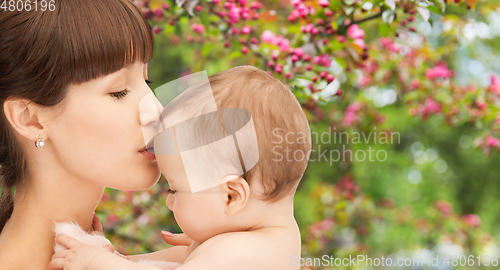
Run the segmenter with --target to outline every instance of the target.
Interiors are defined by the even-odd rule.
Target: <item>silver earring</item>
[[[43,139],[42,139],[40,135],[39,134],[39,139],[35,142],[35,146],[38,148],[42,148],[43,147],[45,143]]]

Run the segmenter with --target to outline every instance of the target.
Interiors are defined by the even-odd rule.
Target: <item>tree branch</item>
[[[384,10],[381,10],[381,11],[368,17],[355,21],[351,22],[347,27],[348,27],[354,24],[359,24],[370,20],[375,19],[381,16]]]

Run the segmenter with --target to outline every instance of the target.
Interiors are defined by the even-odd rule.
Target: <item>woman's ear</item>
[[[244,208],[249,199],[250,195],[250,188],[246,180],[239,176],[234,175],[230,176],[226,176],[233,179],[224,183],[223,187],[227,196],[225,199],[226,201],[226,206],[225,211],[227,215],[234,216]]]
[[[14,98],[10,98],[5,101],[3,105],[3,109],[6,117],[9,122],[15,131],[25,138],[29,140],[34,142],[38,140],[42,136],[42,132],[43,128],[39,121],[37,114],[37,106],[28,100],[24,99]]]

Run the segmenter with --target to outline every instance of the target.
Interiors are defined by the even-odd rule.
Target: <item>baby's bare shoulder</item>
[[[247,269],[286,269],[290,268],[291,256],[300,256],[300,235],[290,230],[277,228],[268,228],[254,231],[236,232],[222,234],[209,239],[197,248],[186,261],[186,263],[200,261],[205,263],[210,262],[210,265],[216,265],[222,267],[217,269],[224,269],[225,266],[229,266],[228,269],[233,269],[237,266],[240,270]]]

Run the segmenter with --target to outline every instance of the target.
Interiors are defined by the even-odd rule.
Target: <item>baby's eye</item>
[[[174,194],[178,191],[174,190],[173,190],[169,188],[167,191],[168,194]]]
[[[126,96],[130,91],[130,90],[125,89],[119,92],[110,93],[111,96],[117,99],[120,99]]]

